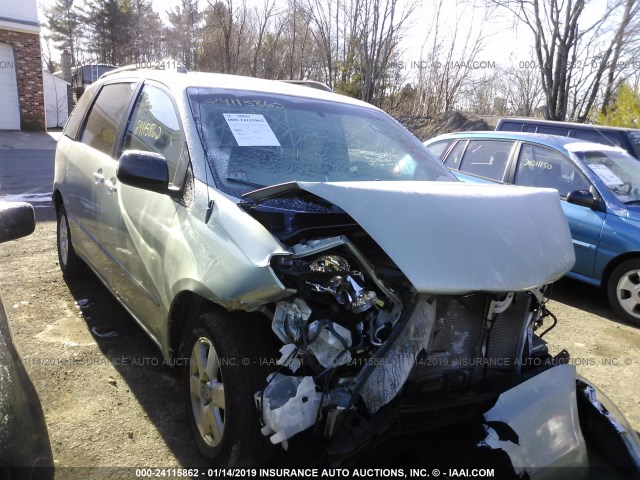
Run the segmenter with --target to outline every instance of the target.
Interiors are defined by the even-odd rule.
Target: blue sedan
[[[610,304],[617,315],[631,323],[640,325],[640,162],[621,149],[571,138],[547,135],[509,132],[464,132],[439,136],[425,142],[430,151],[442,161],[463,181],[480,182],[494,182],[556,189],[560,194],[562,207],[569,223],[575,249],[576,263],[569,276],[593,285],[606,288]]]

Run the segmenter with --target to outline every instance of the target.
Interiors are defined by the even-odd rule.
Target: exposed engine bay
[[[273,256],[270,266],[291,293],[290,297],[275,303],[272,310],[262,310],[271,318],[273,331],[282,344],[278,370],[267,378],[264,388],[254,394],[263,424],[262,432],[274,443],[287,447],[287,440],[297,433],[312,427],[321,435],[332,439],[350,414],[369,419],[400,394],[411,396],[420,401],[433,401],[439,398],[469,397],[472,392],[493,392],[497,395],[516,383],[522,373],[549,359],[547,349],[540,337],[534,334],[550,314],[545,307],[544,287],[517,292],[473,292],[457,295],[419,293],[381,250],[376,252],[374,263],[346,236],[338,236],[294,244],[290,256]]]

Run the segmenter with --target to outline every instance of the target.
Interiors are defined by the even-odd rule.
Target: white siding
[[[4,43],[0,43],[0,112],[3,112],[0,116],[0,129],[16,130],[20,130],[20,120],[15,63],[12,46]]]
[[[68,111],[67,88],[68,82],[49,73],[43,70],[43,84],[45,111],[46,128],[54,128],[64,126],[68,116]]]
[[[4,20],[14,20],[26,22],[38,22],[37,0],[0,0],[0,17]]]

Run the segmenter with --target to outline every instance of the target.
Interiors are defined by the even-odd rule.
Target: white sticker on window
[[[262,114],[239,114],[223,113],[224,117],[239,147],[240,146],[281,146],[273,131]]]
[[[589,166],[593,172],[597,174],[600,178],[607,186],[611,186],[622,185],[624,182],[607,167],[608,166],[597,164],[593,164]]]

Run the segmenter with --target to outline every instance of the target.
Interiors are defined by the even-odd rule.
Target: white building
[[[40,43],[40,26],[37,13],[37,0],[0,0],[0,129],[45,130],[45,115],[42,66]]]

